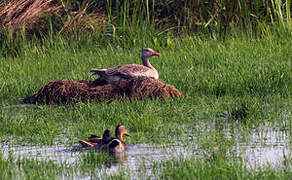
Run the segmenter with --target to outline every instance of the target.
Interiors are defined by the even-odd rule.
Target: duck
[[[116,128],[115,133],[116,137],[110,138],[106,140],[108,141],[101,146],[101,150],[104,151],[112,153],[119,153],[124,152],[125,148],[127,145],[123,138],[123,135],[130,136],[131,136],[127,131],[124,125],[118,125]]]
[[[95,135],[91,135],[88,139],[89,140],[80,140],[79,143],[80,143],[82,147],[88,147],[100,149],[100,150],[112,153],[119,152],[124,152],[125,148],[127,145],[123,138],[123,135],[130,136],[131,136],[127,131],[125,126],[123,125],[118,125],[115,130],[115,137],[113,137],[108,129],[104,131],[103,136],[101,137]]]
[[[102,137],[100,137],[96,135],[92,135],[87,139],[89,140],[80,140],[79,142],[82,146],[83,147],[95,147],[100,146],[106,143],[113,138],[109,130],[107,128],[104,132]]]
[[[135,78],[142,77],[147,77],[151,78],[158,79],[159,77],[158,71],[152,66],[149,60],[152,56],[160,56],[160,53],[157,52],[150,48],[144,48],[141,53],[141,57],[143,65],[137,64],[129,64],[107,68],[97,69],[95,68],[90,70],[91,73],[92,71],[92,75],[99,75],[101,79],[106,81],[109,85],[110,84],[116,83],[123,79]]]

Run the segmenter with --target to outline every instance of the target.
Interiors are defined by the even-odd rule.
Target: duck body
[[[88,139],[89,140],[80,140],[79,142],[82,146],[83,147],[94,147],[98,145],[101,145],[102,139],[101,137],[95,135],[91,135]],[[93,140],[90,139],[93,138]],[[95,137],[92,137],[93,136]]]
[[[126,144],[122,141],[116,138],[114,138],[114,139],[109,142],[110,143],[104,144],[105,145],[101,146],[101,150],[104,151],[112,153],[117,153],[124,152],[125,150],[125,146],[128,144]]]
[[[125,148],[126,145],[127,147],[127,143],[123,140],[123,135],[130,136],[131,136],[127,131],[124,125],[119,125],[116,127],[115,134],[117,136],[113,137],[112,137],[110,132],[109,130],[105,130],[102,138],[95,135],[91,135],[87,141],[83,140],[80,140],[79,142],[82,146],[83,147],[89,147],[99,149],[103,151],[112,153],[119,152],[124,152]]]
[[[108,129],[104,131],[103,136],[104,137],[100,137],[95,135],[91,135],[88,139],[88,140],[84,141],[86,140],[80,140],[79,143],[84,147],[97,147],[107,143],[113,138],[111,135],[110,131]]]
[[[136,78],[139,77],[148,77],[158,79],[159,75],[158,76],[158,71],[150,64],[149,59],[150,57],[155,56],[160,56],[160,54],[159,53],[154,51],[150,48],[146,48],[142,50],[142,52],[141,56],[143,65],[135,64],[129,64],[121,66],[117,66],[105,69],[91,69],[92,75],[98,74],[101,78],[107,81],[109,84],[116,83],[122,79]]]

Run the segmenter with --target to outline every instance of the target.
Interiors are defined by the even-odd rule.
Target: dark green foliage
[[[34,1],[35,5],[30,8],[30,1],[26,0],[20,1],[12,1],[13,6],[5,1],[0,4],[0,17],[4,20],[0,21],[1,33],[1,54],[7,56],[16,56],[20,54],[23,49],[24,44],[36,41],[38,42],[49,41],[53,42],[58,38],[80,39],[84,36],[97,40],[99,46],[103,46],[113,41],[122,46],[137,45],[138,41],[146,39],[143,35],[147,34],[150,38],[154,40],[153,35],[160,38],[187,33],[206,36],[215,39],[220,39],[225,40],[227,35],[261,38],[275,33],[281,36],[291,36],[292,23],[291,18],[291,1],[287,0],[281,1],[277,0],[261,1],[263,0],[251,1],[238,0],[228,1],[199,1],[189,0],[185,1],[177,0],[145,0],[141,1],[105,0],[98,1],[90,0],[79,1],[63,0],[58,1],[50,0],[47,5],[40,6],[43,2],[39,0]],[[37,7],[43,7],[38,10]]]

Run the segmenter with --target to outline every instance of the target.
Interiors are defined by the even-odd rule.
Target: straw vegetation
[[[106,84],[101,80],[98,79],[94,81],[87,80],[83,80],[76,82],[69,80],[57,80],[50,82],[43,87],[37,92],[27,97],[23,101],[23,103],[27,103],[34,104],[38,103],[55,104],[73,104],[81,101],[85,102],[90,101],[119,100],[125,97],[140,99],[149,98],[167,98],[182,97],[182,93],[172,86],[162,81],[151,78],[142,78],[135,78],[131,79],[123,80],[115,84]]]
[[[66,2],[55,0],[23,0],[19,1],[5,1],[1,2],[0,7],[0,24],[2,30],[17,31],[23,31],[30,32],[29,35],[32,35],[32,32],[40,36],[46,36],[49,30],[54,31],[66,35],[78,31],[90,30],[93,32],[97,31],[105,22],[104,16],[100,13],[95,12],[93,13],[87,13],[89,6],[89,2],[83,6],[76,9],[73,5],[67,6],[68,2]]]

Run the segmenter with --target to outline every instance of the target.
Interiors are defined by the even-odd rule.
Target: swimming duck
[[[92,75],[98,74],[103,79],[109,83],[109,84],[116,83],[120,80],[123,79],[135,78],[143,76],[144,77],[149,77],[153,78],[158,79],[158,71],[151,65],[149,61],[150,57],[155,56],[159,56],[161,55],[157,52],[156,52],[150,48],[145,48],[142,50],[141,57],[143,65],[135,64],[126,64],[128,65],[117,66],[105,69],[91,69]]]
[[[109,139],[108,140],[106,143],[101,146],[101,150],[113,153],[117,153],[122,152],[125,150],[125,146],[127,146],[127,144],[123,139],[123,135],[130,136],[131,136],[127,131],[124,125],[118,125],[116,128],[115,133],[116,137]]]
[[[83,140],[80,140],[79,142],[82,146],[83,147],[92,147],[101,149],[102,151],[113,152],[123,152],[127,144],[123,139],[123,135],[130,136],[131,136],[127,131],[124,125],[118,125],[115,130],[115,137],[112,137],[110,132],[108,129],[104,131],[103,136],[102,138],[98,136],[94,135],[91,135],[87,141]]]

